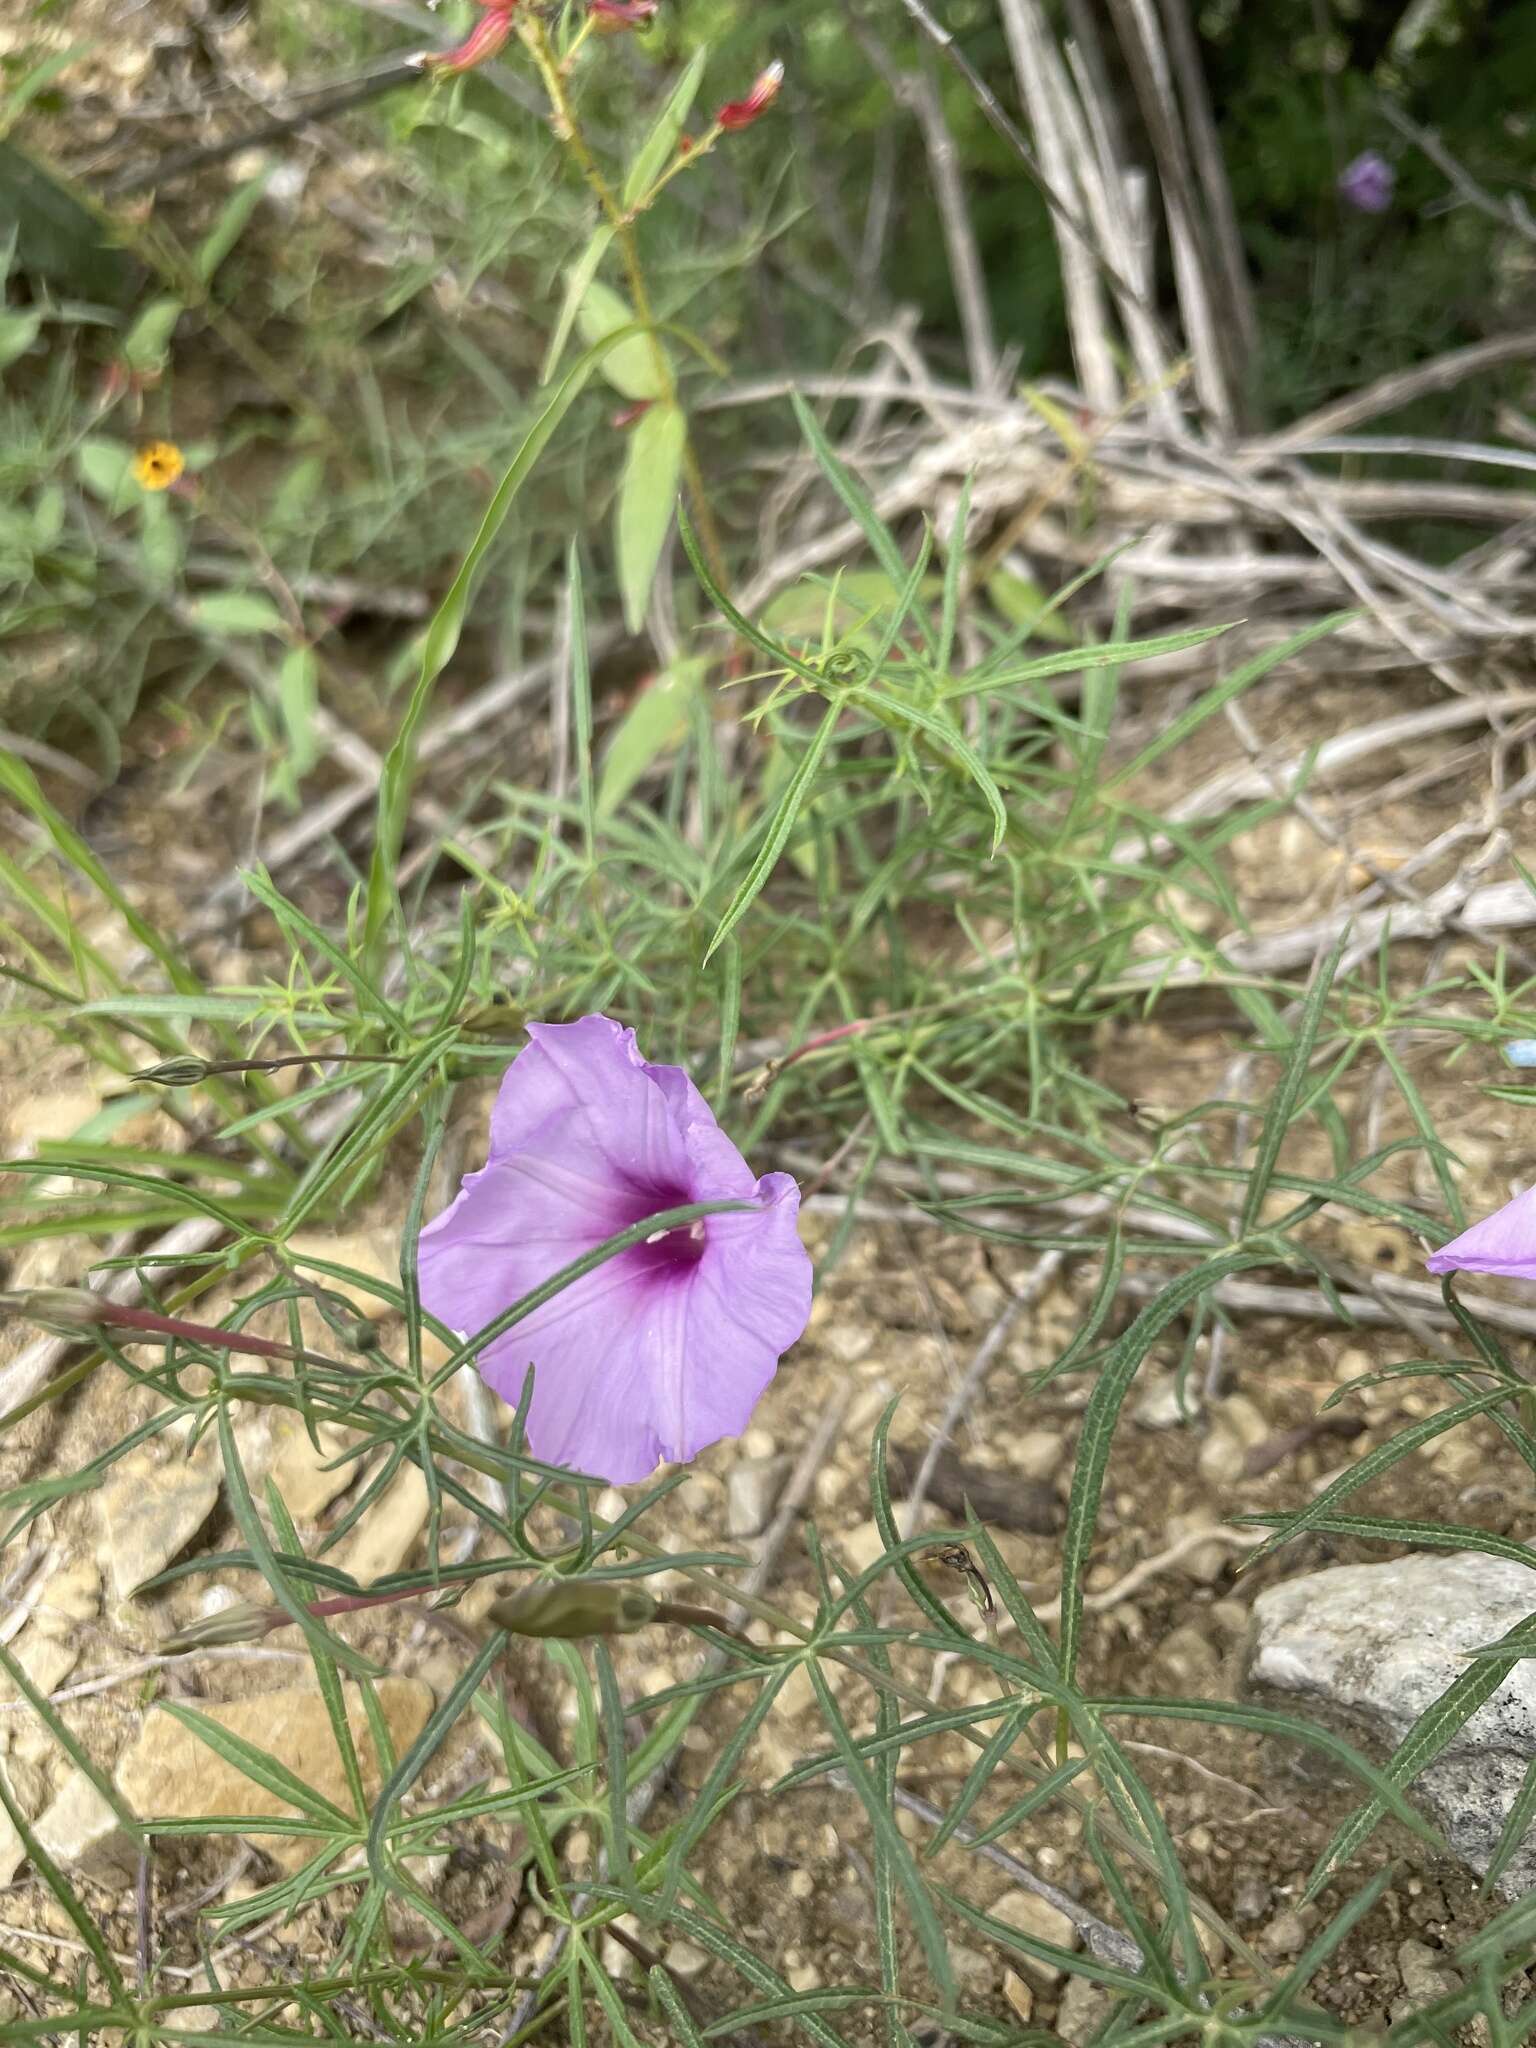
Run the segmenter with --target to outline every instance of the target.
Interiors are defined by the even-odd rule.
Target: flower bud
[[[468,71],[497,54],[507,40],[512,28],[512,7],[489,7],[466,39],[452,49],[444,52],[428,52],[413,60],[423,69],[456,75]]]
[[[597,29],[641,28],[649,24],[659,10],[659,0],[588,0],[587,11]]]
[[[459,1030],[490,1037],[508,1039],[522,1035],[527,1019],[527,1011],[504,994],[496,994],[488,1002],[469,1007],[461,1011],[456,1020]]]
[[[491,1625],[522,1636],[567,1638],[633,1633],[654,1619],[658,1603],[653,1597],[637,1589],[610,1582],[595,1582],[577,1579],[536,1582],[499,1599],[487,1610]]]
[[[71,1337],[101,1329],[110,1321],[112,1304],[88,1289],[60,1287],[19,1290],[0,1294],[0,1311],[21,1317],[57,1335]]]
[[[194,1086],[204,1081],[212,1070],[209,1062],[192,1055],[176,1057],[135,1073],[131,1076],[132,1080],[147,1082],[169,1088]]]
[[[258,1640],[290,1619],[284,1609],[242,1601],[202,1618],[161,1640],[159,1647],[161,1654],[172,1655],[202,1648],[230,1646]]]
[[[721,130],[732,131],[747,127],[757,120],[775,100],[783,81],[784,69],[782,62],[774,61],[759,75],[745,99],[724,104],[715,114],[715,123]]]

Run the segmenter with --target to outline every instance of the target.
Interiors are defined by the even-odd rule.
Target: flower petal
[[[637,1049],[634,1031],[595,1014],[566,1025],[529,1023],[530,1044],[507,1071],[491,1117],[491,1158],[547,1143],[543,1127],[556,1115],[572,1116],[585,1137],[585,1148],[602,1156],[617,1173],[638,1189],[663,1189],[673,1198],[687,1186],[687,1153],[665,1097]]]
[[[683,1459],[744,1425],[784,1351],[801,1336],[809,1314],[812,1266],[797,1234],[798,1187],[783,1173],[757,1180],[683,1069],[645,1063],[629,1030],[596,1015],[571,1025],[529,1025],[530,1041],[505,1075],[492,1116],[490,1162],[467,1178],[455,1202],[420,1234],[419,1267],[423,1303],[448,1326],[473,1333],[596,1245],[657,1211],[700,1199],[747,1199],[754,1208],[710,1217],[666,1240],[634,1246],[574,1283],[485,1348],[479,1364],[487,1382],[509,1402],[518,1402],[530,1365],[537,1368],[527,1436],[534,1455],[621,1482],[644,1477],[661,1457]]]
[[[1536,1186],[1516,1197],[1491,1216],[1475,1224],[1426,1259],[1427,1270],[1441,1274],[1459,1270],[1510,1275],[1536,1279]]]
[[[779,1356],[803,1334],[811,1302],[811,1264],[797,1233],[798,1188],[789,1176],[775,1174],[758,1184],[763,1204],[757,1209],[710,1218],[704,1253],[693,1266],[658,1277],[621,1257],[574,1285],[488,1348],[481,1369],[488,1383],[508,1402],[518,1401],[530,1363],[536,1372],[528,1423],[529,1449],[544,1462],[569,1464],[620,1485],[645,1478],[661,1458],[684,1461],[723,1436],[740,1433],[775,1372]]]

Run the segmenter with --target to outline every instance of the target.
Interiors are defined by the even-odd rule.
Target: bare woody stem
[[[624,209],[597,162],[577,120],[564,76],[541,20],[525,12],[519,17],[518,32],[536,68],[550,103],[553,133],[591,190],[612,233],[620,255],[637,321],[646,329],[662,401],[678,406],[676,382],[660,338],[640,258],[633,217]],[[683,472],[692,511],[713,579],[721,590],[728,587],[723,550],[685,413]]]

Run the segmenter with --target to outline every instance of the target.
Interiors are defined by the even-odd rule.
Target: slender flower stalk
[[[167,1316],[135,1306],[119,1303],[85,1288],[35,1288],[0,1295],[0,1313],[15,1314],[55,1334],[75,1338],[106,1329],[122,1330],[136,1337],[163,1336],[217,1350],[259,1357],[334,1366],[338,1362],[278,1341]]]
[[[269,1073],[292,1066],[317,1066],[337,1063],[360,1064],[405,1064],[405,1055],[354,1053],[337,1051],[282,1056],[211,1061],[192,1055],[178,1056],[132,1074],[129,1078],[170,1088],[194,1086],[215,1075],[256,1071]]]
[[[750,1648],[756,1647],[712,1609],[658,1598],[638,1588],[574,1577],[536,1580],[499,1599],[486,1611],[489,1626],[524,1637],[574,1639],[630,1633],[657,1622],[710,1628]],[[204,1648],[252,1642],[293,1623],[294,1617],[283,1607],[243,1601],[197,1621],[161,1640],[160,1653],[172,1656]],[[317,1621],[422,1598],[425,1588],[415,1586],[332,1596],[305,1603],[305,1612]],[[449,1572],[439,1582],[440,1589],[466,1582],[474,1574]]]
[[[530,11],[517,18],[517,31],[539,75],[550,104],[552,131],[592,192],[611,229],[624,271],[636,320],[645,330],[656,372],[659,402],[678,404],[675,377],[660,338],[640,256],[632,215],[624,209],[598,164],[577,119],[568,90],[565,69],[556,57],[543,22]],[[684,443],[682,467],[689,501],[712,576],[722,589],[729,583],[720,536],[690,433]],[[589,13],[582,34],[594,19]]]

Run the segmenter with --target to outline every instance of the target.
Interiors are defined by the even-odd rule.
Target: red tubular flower
[[[726,103],[716,112],[715,123],[721,130],[730,131],[748,127],[763,114],[777,96],[784,77],[784,65],[776,60],[759,75],[747,97],[742,100]]]
[[[627,27],[638,28],[646,26],[659,11],[659,0],[588,0],[588,13],[597,20],[599,26]]]
[[[423,68],[457,74],[468,71],[497,54],[511,33],[513,19],[512,8],[508,6],[488,7],[467,38],[449,51],[424,53],[418,61]]]

